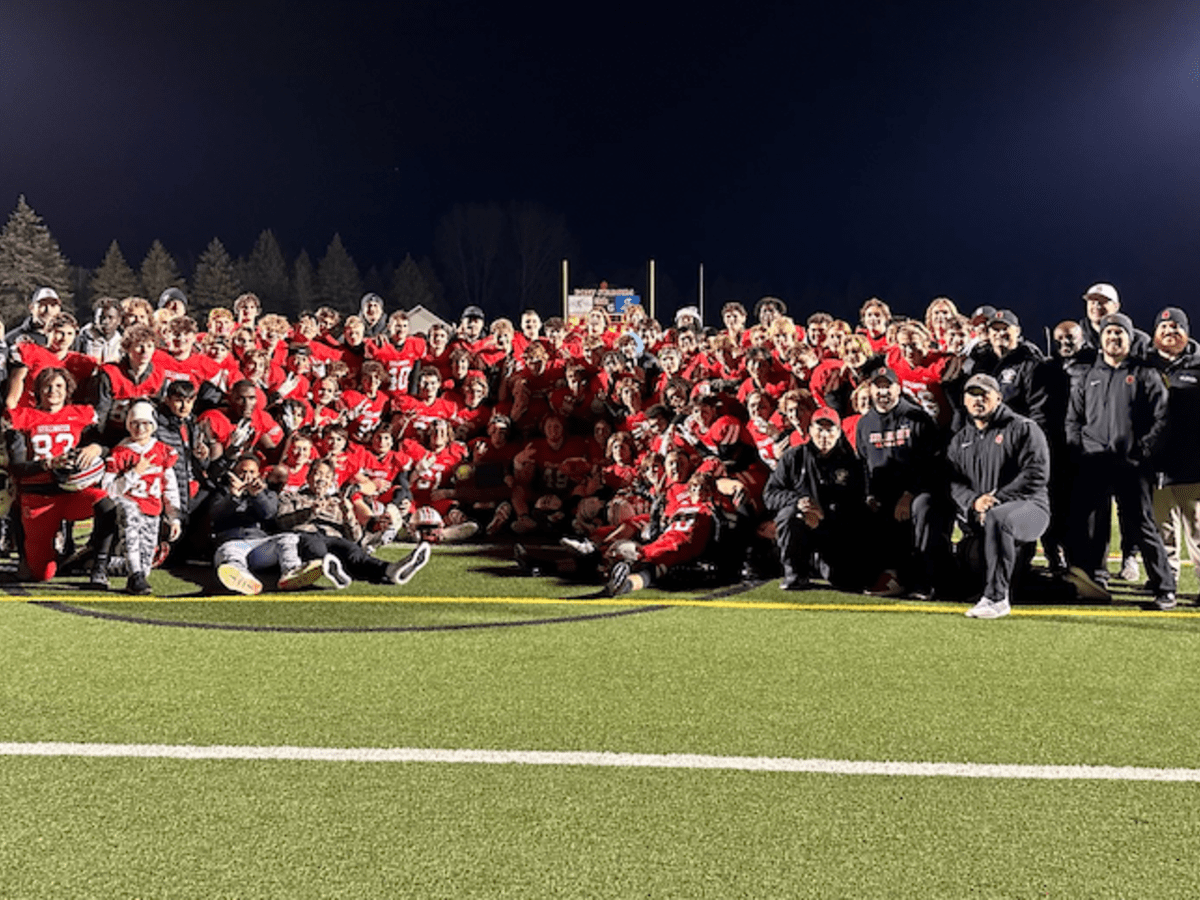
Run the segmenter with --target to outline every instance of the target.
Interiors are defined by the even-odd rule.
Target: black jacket
[[[181,497],[181,506],[185,511],[189,510],[192,497],[190,490],[191,481],[200,481],[197,462],[193,455],[195,431],[195,417],[191,415],[184,419],[174,414],[165,403],[160,403],[156,408],[157,429],[156,437],[177,453],[178,458],[174,467]]]
[[[809,496],[818,503],[828,519],[850,517],[866,512],[866,474],[862,460],[857,456],[844,438],[840,438],[830,453],[822,457],[811,443],[791,448],[783,454],[764,488],[764,504],[775,515],[795,515],[797,501]]]
[[[235,497],[227,488],[218,492],[211,511],[212,532],[217,545],[233,540],[241,540],[268,537],[266,527],[276,519],[279,506],[279,495],[268,487],[254,496],[242,495]]]
[[[1065,422],[1072,390],[1086,375],[1095,361],[1096,355],[1092,348],[1084,347],[1074,356],[1066,358],[1055,356],[1048,359],[1046,366],[1048,398],[1046,405],[1046,424],[1042,426],[1047,439],[1056,454],[1063,451],[1066,446]]]
[[[1168,399],[1166,385],[1162,373],[1130,355],[1115,368],[1099,358],[1073,388],[1065,422],[1067,444],[1074,451],[1086,454],[1114,454],[1134,463],[1144,463],[1154,457],[1166,432]]]
[[[1168,393],[1167,427],[1155,465],[1165,484],[1189,484],[1200,483],[1200,347],[1195,340],[1189,340],[1185,349],[1176,360],[1168,360],[1156,352],[1150,357],[1150,363],[1163,374],[1167,381]]]
[[[983,373],[993,376],[1000,385],[1003,401],[1012,411],[1033,419],[1045,432],[1048,428],[1048,409],[1050,371],[1044,356],[1038,348],[1028,341],[1023,341],[1002,359],[989,349],[979,354],[970,374]],[[965,418],[959,423],[960,427],[971,423]]]
[[[1049,513],[1048,487],[1050,475],[1050,458],[1048,445],[1042,429],[1030,418],[1016,414],[1001,402],[985,429],[978,429],[973,420],[956,432],[947,448],[947,463],[950,470],[951,495],[960,514],[966,521],[974,521],[972,506],[976,498],[985,493],[994,493],[1000,503],[1018,500],[1031,502]]]

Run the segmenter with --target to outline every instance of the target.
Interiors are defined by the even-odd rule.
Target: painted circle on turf
[[[33,601],[33,605],[59,612],[111,621],[163,627],[298,634],[462,631],[585,622],[623,617],[668,609],[664,604],[546,616],[546,606],[536,607],[522,615],[504,619],[441,616],[436,622],[434,616],[380,617],[372,622],[369,611],[347,609],[351,606],[386,607],[390,610],[405,604],[301,604],[322,607],[321,613],[329,613],[323,622],[314,621],[324,616],[312,615],[282,616],[278,615],[288,603],[203,604],[172,602],[151,605],[120,603],[74,603],[59,601]],[[235,609],[242,611],[267,605],[275,615],[255,621],[229,621],[237,616],[221,615],[219,610]],[[342,619],[336,615],[337,611],[351,614]]]

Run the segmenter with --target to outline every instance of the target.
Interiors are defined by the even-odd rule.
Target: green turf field
[[[615,601],[595,599],[593,588],[518,576],[501,556],[440,548],[416,581],[361,600],[322,590],[303,603],[276,595],[250,602],[202,599],[133,603],[93,598],[67,582],[0,606],[0,744],[56,741],[185,746],[573,751],[829,760],[1200,769],[1196,675],[1200,658],[1200,610],[1147,614],[1128,595],[1112,607],[1020,607],[996,623],[964,619],[965,605],[879,601],[827,592],[784,594],[772,583],[728,597],[647,592]],[[439,762],[112,758],[0,756],[0,897],[1192,897],[1200,895],[1200,783],[814,774],[808,772]],[[154,619],[154,625],[79,614]]]

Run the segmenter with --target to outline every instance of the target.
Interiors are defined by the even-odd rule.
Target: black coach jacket
[[[1143,463],[1151,459],[1159,449],[1167,427],[1168,397],[1166,385],[1161,373],[1131,356],[1114,368],[1100,357],[1073,387],[1066,420],[1067,443],[1072,450],[1086,454],[1113,454],[1134,463]]]
[[[1150,358],[1151,364],[1163,374],[1167,381],[1168,393],[1167,429],[1155,463],[1156,470],[1161,473],[1165,484],[1200,484],[1200,347],[1195,340],[1189,340],[1183,352],[1175,360],[1168,360],[1155,352]]]
[[[1000,503],[1018,500],[1031,502],[1049,513],[1048,487],[1050,475],[1050,459],[1048,443],[1042,430],[1032,419],[1016,414],[1001,402],[986,428],[980,430],[972,419],[952,437],[947,450],[947,460],[950,471],[951,495],[961,515],[970,522],[972,505],[978,496],[993,492]]]

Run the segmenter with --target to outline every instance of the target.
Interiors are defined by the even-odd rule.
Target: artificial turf
[[[173,628],[83,617],[31,603],[0,604],[0,741],[586,750],[876,760],[1200,768],[1195,673],[1200,660],[1200,620],[1187,613],[1112,617],[1102,608],[1029,609],[997,623],[966,620],[961,605],[881,604],[830,592],[783,594],[773,582],[733,597],[601,619],[581,616],[630,607],[553,599],[595,593],[593,588],[499,574],[509,563],[464,550],[437,553],[418,581],[357,602],[79,602],[92,609],[184,621],[347,628],[501,625],[545,617],[554,624],[377,633],[292,633]],[[262,762],[0,757],[0,897],[732,897],[1195,896],[1200,890],[1200,817],[1196,784],[1025,781],[469,764]],[[404,603],[410,591],[451,596],[487,589],[477,603]],[[816,611],[793,606],[837,602],[846,611]],[[652,594],[669,602],[702,595]]]

